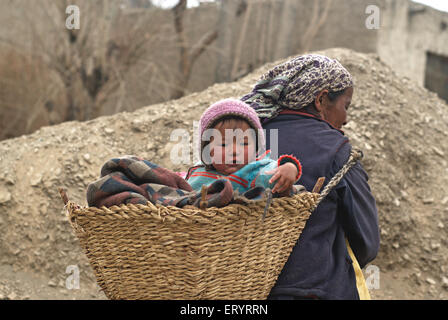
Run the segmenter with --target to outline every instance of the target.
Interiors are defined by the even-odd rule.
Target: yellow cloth
[[[356,282],[358,293],[361,301],[362,300],[371,300],[371,298],[367,287],[366,282],[359,264],[351,248],[347,239],[346,238],[346,243],[348,251],[349,254],[352,260],[352,265],[354,269],[356,277]]]

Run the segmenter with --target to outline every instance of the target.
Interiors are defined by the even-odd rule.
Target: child
[[[292,156],[288,155],[281,156],[277,161],[270,159],[270,151],[265,151],[265,139],[262,127],[256,112],[242,101],[234,99],[224,99],[210,106],[201,116],[199,128],[201,163],[189,169],[186,179],[194,190],[200,190],[203,185],[209,185],[218,179],[226,179],[230,181],[234,189],[242,193],[258,186],[269,188],[279,196],[287,196],[291,195],[294,183],[300,178],[302,169],[299,161]]]

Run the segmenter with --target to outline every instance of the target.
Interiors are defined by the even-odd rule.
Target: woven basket
[[[256,201],[246,205],[232,204],[223,208],[208,208],[203,210],[190,206],[181,208],[150,204],[142,205],[124,205],[100,208],[79,206],[63,197],[72,226],[93,269],[99,285],[109,299],[266,299],[300,235],[311,213],[320,201],[342,177],[335,176],[321,194],[314,192],[305,192],[291,197],[277,198],[273,199],[265,218],[261,219],[267,202]]]

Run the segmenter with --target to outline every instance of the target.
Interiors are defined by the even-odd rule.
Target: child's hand
[[[274,193],[282,193],[290,190],[297,179],[298,171],[297,167],[292,163],[288,162],[275,169],[266,172],[266,174],[274,174],[269,181],[269,183],[273,183],[277,181],[272,191]]]

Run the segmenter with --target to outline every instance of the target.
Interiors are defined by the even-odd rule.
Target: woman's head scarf
[[[258,115],[262,119],[270,119],[278,115],[281,110],[286,108],[288,109],[299,110],[307,106],[312,103],[320,91],[326,89],[332,92],[340,91],[353,86],[353,79],[349,72],[336,60],[322,55],[314,54],[309,54],[296,57],[284,63],[277,66],[262,76],[250,93],[240,99],[245,102],[255,109]]]

